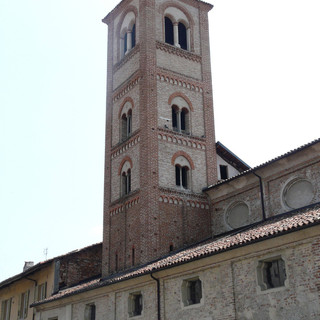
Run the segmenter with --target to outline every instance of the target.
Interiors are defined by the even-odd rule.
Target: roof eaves
[[[138,267],[126,271],[119,274],[112,275],[107,278],[95,282],[86,286],[57,297],[53,296],[47,299],[33,304],[32,307],[62,299],[73,295],[99,288],[157,272],[188,263],[193,261],[212,256],[241,247],[284,235],[297,231],[315,226],[320,224],[320,202],[312,205],[285,213],[281,215],[271,217],[264,221],[253,224],[234,231],[228,234],[218,236],[203,244],[190,247],[174,253],[168,256]],[[256,230],[258,233],[258,228],[266,228],[274,223],[280,223],[290,219],[294,220],[300,215],[311,213],[311,209],[316,212],[316,217],[312,218],[307,216],[299,221],[295,221],[290,227],[281,225],[276,230],[270,230],[264,234],[246,236],[247,232]],[[224,242],[224,248],[218,247],[218,241]],[[234,236],[234,242],[231,241]],[[166,261],[171,258],[171,261]],[[242,235],[244,238],[240,239]]]
[[[232,177],[228,179],[220,181],[215,184],[209,186],[202,189],[203,192],[209,191],[209,190],[222,185],[246,175],[255,172],[255,171],[263,168],[277,161],[292,155],[301,151],[311,146],[320,142],[320,138],[319,138],[310,142],[288,152],[259,165],[255,167],[238,174],[238,175]]]

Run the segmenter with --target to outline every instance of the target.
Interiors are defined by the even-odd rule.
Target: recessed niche
[[[284,190],[283,195],[283,200],[284,202],[289,208],[294,209],[300,208],[310,204],[311,203],[314,196],[314,191],[312,183],[305,179],[296,179],[288,183]]]
[[[243,202],[237,202],[229,207],[226,214],[226,221],[228,225],[232,228],[238,228],[247,224],[249,220],[249,207]]]

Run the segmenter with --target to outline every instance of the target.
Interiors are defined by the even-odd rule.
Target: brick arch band
[[[172,100],[177,97],[181,97],[182,98],[187,102],[189,106],[191,111],[193,112],[194,110],[193,106],[189,98],[181,92],[176,92],[174,93],[170,96],[168,100],[168,104],[170,105],[172,104]]]
[[[128,161],[130,164],[131,170],[133,166],[133,164],[131,158],[128,156],[127,156],[123,158],[120,164],[118,171],[118,175],[121,175],[121,172],[124,164]]]
[[[126,97],[122,104],[121,105],[120,109],[119,110],[118,117],[120,120],[122,112],[122,111],[124,107],[124,105],[128,102],[130,102],[132,106],[133,109],[134,107],[134,102],[132,98],[130,97]]]
[[[169,7],[174,7],[178,9],[184,13],[188,20],[190,25],[190,27],[192,30],[195,24],[192,15],[186,9],[186,8],[175,2],[171,1],[168,1],[166,2],[160,6],[160,10],[159,11],[162,16],[164,16],[164,14],[165,10]]]
[[[190,165],[192,170],[196,169],[195,168],[193,160],[191,158],[186,152],[182,151],[177,151],[179,152],[176,152],[173,156],[171,160],[171,164],[173,165],[175,164],[175,160],[180,156],[181,156],[185,157],[188,161]]]

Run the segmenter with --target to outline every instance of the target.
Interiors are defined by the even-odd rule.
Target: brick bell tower
[[[108,64],[105,169],[103,256],[103,276],[153,260],[167,254],[172,251],[202,240],[210,236],[211,222],[209,204],[201,189],[217,181],[216,172],[216,158],[209,46],[208,21],[208,13],[213,6],[198,0],[122,0],[103,20],[108,26]]]

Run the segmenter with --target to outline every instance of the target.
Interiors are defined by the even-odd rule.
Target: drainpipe
[[[161,313],[160,302],[160,283],[159,279],[154,277],[152,273],[150,275],[152,279],[154,279],[157,283],[157,311],[158,315],[157,319],[160,320],[161,320],[161,315],[160,311]]]
[[[262,180],[261,176],[260,176],[253,171],[253,174],[259,178],[260,190],[261,199],[262,215],[263,221],[267,220],[266,219],[265,209],[264,202],[264,192],[263,187]]]
[[[35,284],[36,287],[37,285],[37,281],[33,279],[26,277],[25,276],[26,279],[34,282]]]

